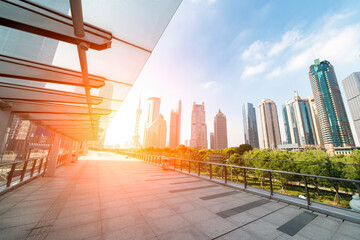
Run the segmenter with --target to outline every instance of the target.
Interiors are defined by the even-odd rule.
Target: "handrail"
[[[212,166],[218,166],[223,167],[222,178],[224,177],[224,183],[227,184],[227,167],[238,169],[242,169],[243,171],[244,189],[247,189],[248,184],[247,181],[247,170],[260,171],[268,173],[268,177],[270,184],[269,197],[272,198],[274,194],[273,190],[272,177],[272,173],[283,174],[302,177],[304,181],[306,194],[307,206],[309,208],[311,204],[307,178],[317,178],[340,182],[347,182],[354,183],[360,196],[360,180],[345,179],[333,177],[315,175],[274,170],[249,167],[235,165],[231,165],[211,162],[200,161],[196,160],[186,159],[171,157],[167,157],[156,155],[139,153],[121,152],[124,154],[130,155],[136,158],[149,162],[156,164],[161,164],[165,158],[166,159],[173,160],[174,171],[176,168],[175,160],[180,161],[179,167],[181,172],[183,172],[183,162],[188,162],[188,171],[190,175],[191,169],[191,163],[197,163],[198,167],[198,171],[197,175],[200,176],[200,165],[209,165],[209,175],[210,181],[213,177],[213,171]]]
[[[18,160],[3,162],[0,163],[0,167],[3,166],[9,165],[17,163],[21,163],[30,161],[37,160],[45,157],[38,158],[40,157],[36,158],[31,158],[22,160]]]
[[[298,176],[313,177],[325,179],[329,180],[338,181],[350,182],[360,184],[360,180],[353,180],[349,179],[337,178],[325,176],[315,175],[290,172],[275,170],[256,168],[248,167],[235,165],[231,165],[218,163],[201,161],[195,160],[186,159],[170,157],[166,157],[158,155],[153,155],[149,154],[149,155],[159,157],[171,159],[186,161],[197,162],[204,164],[208,164],[220,166],[224,166],[236,168],[251,170],[255,170],[267,172],[277,173],[282,174],[286,174]],[[146,155],[148,154],[143,154]]]

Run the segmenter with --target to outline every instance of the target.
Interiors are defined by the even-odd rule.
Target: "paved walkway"
[[[105,153],[90,152],[87,157],[72,165],[59,168],[54,178],[39,178],[7,194],[0,197],[0,239],[128,239],[254,239],[360,239],[360,226],[353,223],[311,212],[227,187],[194,177],[172,171],[165,171],[156,166],[132,159],[127,159],[122,156]]]

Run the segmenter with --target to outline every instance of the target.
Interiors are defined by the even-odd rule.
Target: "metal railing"
[[[13,161],[5,163],[0,163],[0,193],[1,193],[17,185],[18,185],[45,173],[47,166],[47,158],[34,158],[25,160]]]
[[[153,164],[160,165],[163,163],[163,159],[168,159],[170,162],[170,169],[213,180],[220,183],[281,201],[292,203],[296,205],[346,219],[360,223],[360,214],[356,212],[350,211],[348,205],[340,207],[335,204],[329,204],[329,202],[322,199],[318,200],[319,196],[324,195],[324,192],[332,197],[335,193],[340,199],[342,194],[350,197],[357,192],[360,196],[360,181],[356,180],[346,179],[324,176],[274,170],[264,169],[233,165],[184,159],[145,154],[126,152],[128,153],[121,153]],[[281,185],[296,188],[296,195],[285,192],[281,192]],[[237,181],[233,180],[235,170],[238,176],[240,175],[241,179]],[[352,189],[352,194],[346,191],[340,189]],[[304,195],[297,194],[302,191]],[[340,211],[346,211],[344,214]]]
[[[33,179],[40,176],[44,176],[47,169],[47,157],[40,158],[32,158],[24,160],[10,161],[11,162],[0,163],[0,194],[3,194],[9,190]],[[67,154],[59,154],[56,163],[56,167],[62,166],[66,163]]]

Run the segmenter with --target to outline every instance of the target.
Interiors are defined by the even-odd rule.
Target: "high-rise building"
[[[134,134],[132,138],[133,138],[133,145],[135,148],[139,148],[140,146],[140,137],[138,132],[139,130],[140,114],[141,116],[142,111],[140,107],[141,103],[141,96],[139,99],[139,103],[138,107],[136,111],[136,119],[135,123]]]
[[[345,95],[349,106],[355,128],[355,130],[359,140],[360,140],[360,72],[354,72],[343,80],[342,81],[343,86],[345,91]]]
[[[243,105],[243,118],[244,136],[245,144],[249,144],[254,148],[259,148],[259,142],[257,124],[255,109],[251,103],[247,103]]]
[[[166,146],[166,133],[167,131],[166,126],[166,122],[163,117],[160,113],[160,107],[161,99],[159,98],[153,97],[148,99],[148,111],[147,120],[145,124],[144,139],[144,147],[146,148],[151,147],[158,148],[162,148]]]
[[[214,133],[212,132],[210,132],[210,149],[215,149],[214,142]]]
[[[281,138],[278,117],[276,105],[274,101],[267,99],[263,99],[258,106],[259,117],[259,121],[261,137],[261,147],[263,148],[267,148],[276,149],[281,143]]]
[[[311,65],[309,69],[309,75],[320,124],[321,131],[326,149],[332,149],[335,147],[339,147],[354,146],[354,142],[350,126],[338,83],[333,66],[326,60],[320,62],[319,58],[314,60],[315,64]]]
[[[208,144],[207,137],[207,127],[205,117],[205,110],[204,103],[200,104],[196,104],[194,101],[193,106],[191,118],[191,132],[190,147],[193,147],[199,149],[207,149]]]
[[[174,148],[175,148],[180,145],[180,141],[181,123],[181,100],[179,100],[178,107],[176,111],[174,110],[171,111],[170,120],[169,140],[169,147]]]
[[[224,149],[228,147],[227,131],[227,127],[226,116],[219,110],[217,114],[214,118],[214,148],[217,149]]]
[[[317,141],[317,134],[315,126],[315,118],[317,117],[311,109],[311,97],[301,99],[298,94],[296,90],[293,101],[285,101],[285,103],[282,107],[283,117],[286,135],[288,144],[297,144],[300,146],[318,145],[317,146],[321,145],[321,143]]]

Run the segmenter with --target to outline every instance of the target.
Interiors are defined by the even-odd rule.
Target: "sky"
[[[228,140],[229,146],[237,146],[244,143],[242,116],[242,105],[247,102],[253,103],[256,107],[265,97],[276,102],[283,142],[285,138],[281,110],[281,105],[287,100],[292,100],[295,89],[301,97],[313,96],[307,70],[315,59],[328,60],[334,66],[345,104],[348,109],[341,81],[353,72],[360,71],[360,1],[335,0],[307,1],[224,0],[184,0],[169,24],[109,128],[106,140],[107,144],[118,144],[122,147],[126,147],[134,133],[136,112],[140,96],[142,113],[140,120],[140,135],[142,140],[145,121],[147,98],[152,97],[161,97],[160,111],[167,122],[167,128],[169,129],[171,109],[176,109],[178,100],[182,101],[181,143],[190,138],[192,102],[205,103],[206,119],[209,141],[209,135],[213,130],[214,117],[219,109],[227,116]],[[355,130],[352,126],[355,142],[359,145]],[[351,114],[347,110],[351,126],[352,122]]]

